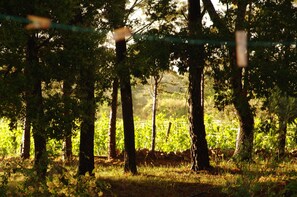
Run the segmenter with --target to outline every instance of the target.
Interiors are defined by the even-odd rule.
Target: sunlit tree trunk
[[[116,121],[117,111],[118,93],[119,83],[117,78],[115,78],[113,82],[112,93],[112,98],[110,114],[109,129],[109,147],[108,158],[110,159],[114,159],[116,156]]]
[[[188,60],[189,74],[189,118],[190,126],[191,148],[192,167],[190,168],[194,171],[209,169],[211,168],[209,161],[208,148],[206,139],[206,135],[204,122],[203,107],[202,101],[203,101],[202,89],[201,89],[203,80],[202,80],[204,65],[204,46],[189,46],[189,56]],[[188,0],[188,27],[190,35],[196,38],[201,38],[202,32],[202,18],[200,5],[200,1],[192,0]]]
[[[153,89],[153,97],[152,114],[152,128],[151,145],[151,151],[153,154],[155,150],[156,134],[156,120],[157,104],[158,88],[159,83],[160,81],[159,76],[153,76],[153,82],[154,80]]]

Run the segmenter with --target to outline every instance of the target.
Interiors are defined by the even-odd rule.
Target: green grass
[[[138,175],[133,175],[123,173],[123,162],[119,160],[110,161],[102,159],[96,158],[95,177],[88,176],[79,179],[75,176],[77,168],[77,160],[74,160],[69,167],[58,160],[52,161],[48,171],[48,177],[46,183],[37,182],[34,178],[35,174],[30,170],[32,167],[32,161],[26,161],[24,162],[17,158],[6,159],[1,161],[0,182],[0,191],[2,191],[2,196],[105,196],[139,196],[143,197],[150,196],[170,196],[175,197],[186,196],[258,196],[296,196],[297,192],[297,162],[295,158],[284,162],[263,161],[259,160],[254,163],[236,163],[224,160],[212,164],[215,168],[213,172],[209,172],[203,171],[195,173],[190,170],[190,164],[186,162],[176,162],[172,160],[163,161],[159,160],[149,161],[142,161],[138,168]],[[7,182],[3,179],[7,177]]]

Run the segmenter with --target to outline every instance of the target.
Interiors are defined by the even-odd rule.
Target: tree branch
[[[220,31],[223,33],[225,33],[230,36],[232,34],[225,23],[220,17],[216,11],[211,1],[212,0],[203,0],[203,3],[205,8],[210,16],[210,17],[214,24],[219,30]]]
[[[142,1],[143,0],[135,0],[133,4],[128,10],[125,17],[124,22],[124,24],[126,24],[130,14],[131,14],[133,10],[136,6],[136,5]]]

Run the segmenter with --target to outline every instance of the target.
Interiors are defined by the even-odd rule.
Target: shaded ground
[[[27,190],[27,186],[22,188],[23,183],[26,179],[25,174],[32,174],[33,159],[24,162],[19,158],[0,158],[0,178],[9,172],[10,173],[8,190],[15,191],[16,188],[21,188],[13,194],[20,194],[25,192],[24,196],[104,196],[111,197],[115,196],[122,197],[186,197],[222,196],[296,196],[297,192],[297,162],[296,157],[291,157],[281,162],[274,162],[262,160],[258,160],[254,163],[247,163],[239,164],[228,160],[231,151],[221,151],[220,149],[210,150],[212,164],[215,168],[212,172],[203,171],[195,173],[190,170],[190,152],[188,151],[177,153],[167,153],[157,152],[153,155],[147,150],[143,150],[137,151],[138,167],[138,174],[133,176],[129,174],[124,174],[123,169],[123,155],[119,154],[117,158],[113,160],[109,160],[105,157],[95,157],[95,185],[85,184],[93,190],[97,188],[102,188],[101,194],[75,195],[67,195],[68,188],[75,192],[77,185],[75,180],[78,162],[78,158],[74,157],[72,161],[66,165],[60,158],[53,158],[48,171],[48,176],[51,184],[47,183],[47,186],[51,185],[57,194],[62,189],[66,191],[66,195],[60,195],[49,193],[41,194],[36,191],[35,183],[30,181],[26,183],[30,185],[33,192]],[[71,186],[65,184],[65,181],[71,183]],[[57,174],[60,179],[53,179]],[[2,191],[8,189],[2,186]],[[35,193],[38,195],[26,195]],[[1,194],[0,196],[11,196]],[[0,182],[0,192],[1,190],[1,180]]]
[[[151,176],[150,178],[140,181],[123,180],[103,179],[107,182],[111,184],[111,191],[105,191],[103,196],[110,196],[133,197],[150,197],[154,196],[175,197],[180,197],[217,196],[227,196],[226,194],[222,193],[220,188],[215,188],[214,186],[205,184],[193,183],[177,182],[170,180],[171,181],[165,180],[160,180],[156,181]]]

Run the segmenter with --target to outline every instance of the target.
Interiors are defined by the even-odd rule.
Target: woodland
[[[52,0],[48,1],[0,0],[0,196],[193,196],[297,196],[297,1],[287,0],[216,0],[189,0],[185,1],[171,0]],[[246,48],[238,52],[237,32],[243,32],[246,37]]]

